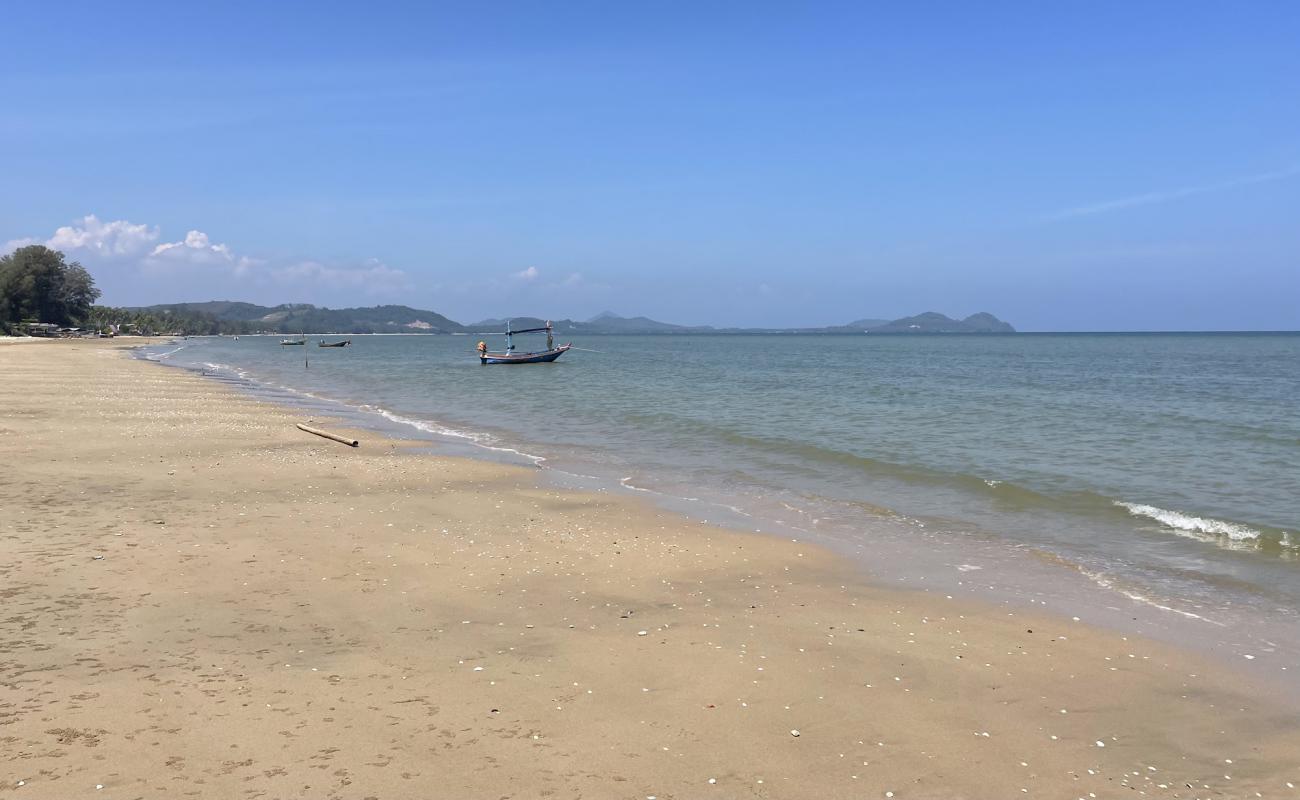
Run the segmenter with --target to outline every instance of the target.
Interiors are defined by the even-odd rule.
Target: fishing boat
[[[505,352],[490,352],[485,342],[480,341],[477,346],[481,364],[529,364],[553,362],[572,347],[571,342],[555,347],[553,341],[553,329],[549,321],[542,327],[514,331],[507,320],[507,330],[502,334],[487,334],[491,335],[503,335],[507,338]],[[545,332],[547,348],[543,351],[531,352],[516,352],[512,336]]]
[[[323,347],[340,348],[349,346],[351,343],[351,339],[347,339],[336,342],[329,342],[322,340],[318,342],[318,347]]]
[[[305,335],[297,340],[289,339],[283,339],[279,342],[281,346],[304,346],[306,343]]]

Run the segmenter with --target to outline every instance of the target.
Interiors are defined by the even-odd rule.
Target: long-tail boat
[[[571,342],[555,347],[553,339],[553,329],[549,320],[544,327],[512,331],[508,320],[504,334],[487,334],[491,335],[503,335],[507,338],[505,352],[489,352],[486,342],[480,341],[477,346],[481,364],[529,364],[553,362],[572,347]],[[546,350],[533,352],[516,352],[512,337],[516,335],[545,332],[547,336]]]
[[[322,347],[341,348],[351,345],[351,339],[346,339],[336,342],[327,342],[324,340],[318,341],[318,346]]]

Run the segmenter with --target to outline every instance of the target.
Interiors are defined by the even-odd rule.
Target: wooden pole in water
[[[342,443],[351,447],[359,447],[359,440],[351,439],[324,430],[312,427],[300,423],[295,426],[301,430],[335,441]]]

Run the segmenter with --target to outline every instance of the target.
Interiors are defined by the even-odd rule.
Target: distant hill
[[[864,329],[869,329],[879,327],[887,324],[890,320],[867,318],[848,323],[846,327],[850,327]]]
[[[714,330],[711,326],[685,326],[661,322],[642,316],[628,318],[605,312],[584,324],[591,331],[614,334],[678,333],[693,332],[706,332]]]
[[[625,318],[609,312],[605,312],[587,321],[577,321],[570,319],[551,320],[556,332],[567,332],[597,335],[626,334],[650,334],[708,332],[715,330],[708,326],[691,327],[660,322],[644,317]],[[507,319],[485,319],[464,327],[471,332],[497,332],[504,331]],[[516,330],[544,326],[546,321],[535,317],[522,316],[509,318],[511,327]]]
[[[279,333],[497,333],[505,330],[507,318],[486,319],[465,326],[435,312],[401,305],[332,309],[306,304],[284,304],[272,307],[236,301],[214,301],[158,305],[126,310],[207,321],[206,330],[218,325],[228,333],[268,332]],[[734,334],[784,333],[813,335],[817,334],[990,333],[1014,333],[1014,327],[987,313],[977,313],[959,321],[934,311],[890,321],[868,317],[844,325],[810,328],[717,328],[710,326],[687,326],[661,322],[643,316],[625,317],[606,311],[586,321],[560,319],[551,321],[557,333],[579,335],[727,333]],[[543,327],[547,321],[536,316],[509,317],[513,330]]]
[[[866,318],[851,322],[845,325],[837,326],[829,326],[821,331],[833,333],[857,333],[879,328],[890,323],[891,320],[870,318]]]
[[[533,317],[520,316],[507,318],[491,318],[472,323],[464,326],[465,330],[472,333],[481,333],[504,332],[508,321],[512,330],[519,330],[545,326],[546,320]],[[566,330],[575,324],[572,320],[564,319],[562,320],[552,320],[552,326],[557,330]]]
[[[983,312],[971,315],[963,320],[956,320],[936,312],[927,312],[914,316],[901,318],[867,330],[872,333],[1014,333],[1015,329],[1009,324],[1000,320],[993,315]]]
[[[128,310],[141,311],[157,314],[187,315],[191,314],[208,315],[220,320],[239,321],[258,319],[272,312],[273,308],[237,301],[211,301],[199,303],[182,303],[155,305],[146,307],[133,307]]]

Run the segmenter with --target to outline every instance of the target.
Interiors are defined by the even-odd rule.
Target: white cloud
[[[205,255],[211,253],[227,260],[231,259],[230,247],[223,244],[212,245],[207,234],[197,230],[190,230],[184,240],[179,242],[165,243],[156,246],[150,255],[156,257],[171,252],[182,253],[193,252]]]
[[[514,278],[525,281],[532,281],[539,277],[540,273],[538,269],[534,266],[531,266],[523,270],[512,274]]]
[[[156,269],[175,265],[226,266],[232,267],[236,275],[241,275],[260,262],[245,256],[236,256],[227,244],[213,244],[208,235],[200,230],[190,230],[183,241],[161,243],[153,248],[146,261],[147,265]]]
[[[200,230],[190,230],[182,241],[154,244],[160,237],[159,227],[122,220],[104,222],[92,213],[69,225],[59,227],[48,240],[31,237],[12,240],[5,245],[8,250],[31,244],[41,244],[77,258],[88,257],[105,261],[139,261],[142,265],[158,268],[173,264],[212,264],[233,266],[238,273],[259,262],[253,259],[235,254],[227,244],[213,244],[208,235]]]
[[[582,283],[583,277],[581,273],[577,272],[572,272],[561,283],[562,286],[576,286]]]
[[[105,257],[129,257],[141,254],[159,237],[159,228],[122,220],[103,222],[94,214],[89,214],[70,225],[59,227],[50,238],[44,241],[29,237],[6,242],[6,251],[32,244],[43,244],[52,249],[59,250],[74,256],[90,253]]]
[[[204,230],[190,230],[180,241],[160,241],[159,228],[121,220],[105,223],[92,214],[59,229],[47,240],[31,237],[11,240],[0,253],[30,244],[41,244],[64,251],[71,257],[85,259],[96,275],[128,282],[134,278],[147,277],[155,285],[183,285],[190,289],[201,286],[224,291],[236,284],[259,286],[283,286],[297,294],[340,292],[346,295],[393,296],[411,287],[407,273],[372,258],[357,264],[335,264],[309,259],[271,262],[237,253],[230,245],[214,241]],[[535,267],[518,274],[523,280],[532,280],[539,274]]]

